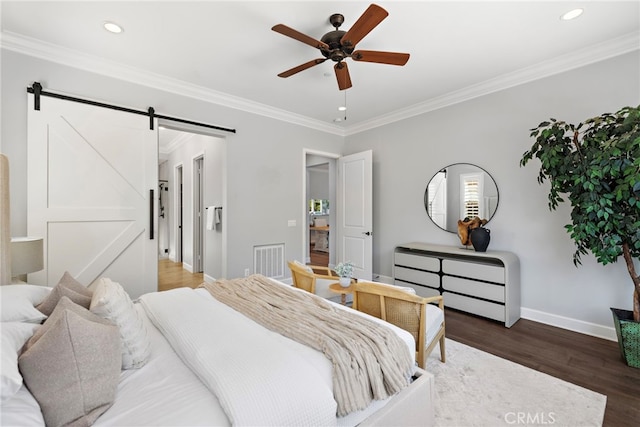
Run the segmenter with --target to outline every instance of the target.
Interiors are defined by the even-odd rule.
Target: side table
[[[346,298],[347,294],[350,294],[354,292],[353,286],[354,282],[352,281],[351,285],[347,287],[344,287],[338,282],[330,284],[329,287],[330,291],[337,293],[341,295],[341,303],[342,305],[346,305]]]

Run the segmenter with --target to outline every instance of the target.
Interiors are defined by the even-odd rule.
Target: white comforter
[[[336,424],[336,406],[331,387],[314,366],[291,347],[281,345],[282,337],[273,333],[266,333],[264,328],[213,298],[206,298],[189,288],[179,288],[171,291],[144,295],[140,301],[153,323],[162,333],[182,359],[217,397],[233,425],[246,426],[264,425],[283,426],[316,425],[328,426]]]
[[[266,329],[213,298],[206,289],[184,289],[144,295],[140,300],[149,318],[162,333],[187,366],[196,373],[218,399],[233,425],[357,425],[373,412],[385,405],[388,400],[374,402],[365,410],[352,413],[345,417],[336,418],[336,403],[333,397],[331,364],[322,353]],[[362,315],[391,328],[402,338],[411,350],[415,345],[412,336],[407,332],[387,323],[361,313]],[[340,305],[342,309],[351,310]]]

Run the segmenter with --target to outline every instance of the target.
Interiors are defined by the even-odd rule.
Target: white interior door
[[[157,289],[157,186],[158,172],[157,123],[151,131],[148,117],[80,103],[47,97],[41,97],[39,112],[33,109],[34,95],[28,94],[28,235],[44,237],[45,267],[43,271],[29,274],[29,282],[54,286],[65,271],[69,271],[77,280],[86,285],[100,277],[108,277],[122,285],[132,298]]]
[[[360,279],[367,280],[372,280],[372,237],[373,233],[372,210],[372,150],[362,152],[338,158],[337,206],[338,212],[337,218],[338,234],[337,240],[338,244],[336,262],[349,261],[354,263],[354,276]]]

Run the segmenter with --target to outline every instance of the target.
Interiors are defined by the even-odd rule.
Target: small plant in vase
[[[351,278],[353,273],[353,264],[350,260],[346,262],[342,262],[336,265],[334,270],[340,277],[339,281],[342,287],[346,287],[350,286],[351,282]]]

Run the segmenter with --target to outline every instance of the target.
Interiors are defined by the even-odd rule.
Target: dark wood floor
[[[327,252],[317,251],[313,250],[313,245],[310,250],[310,260],[309,264],[319,266],[328,266],[329,262],[329,253]]]
[[[607,396],[607,403],[603,425],[613,427],[640,427],[640,369],[628,367],[621,359],[620,351],[616,342],[600,339],[531,321],[522,319],[510,328],[505,328],[502,324],[452,310],[446,310],[446,336],[454,340],[556,377]]]

